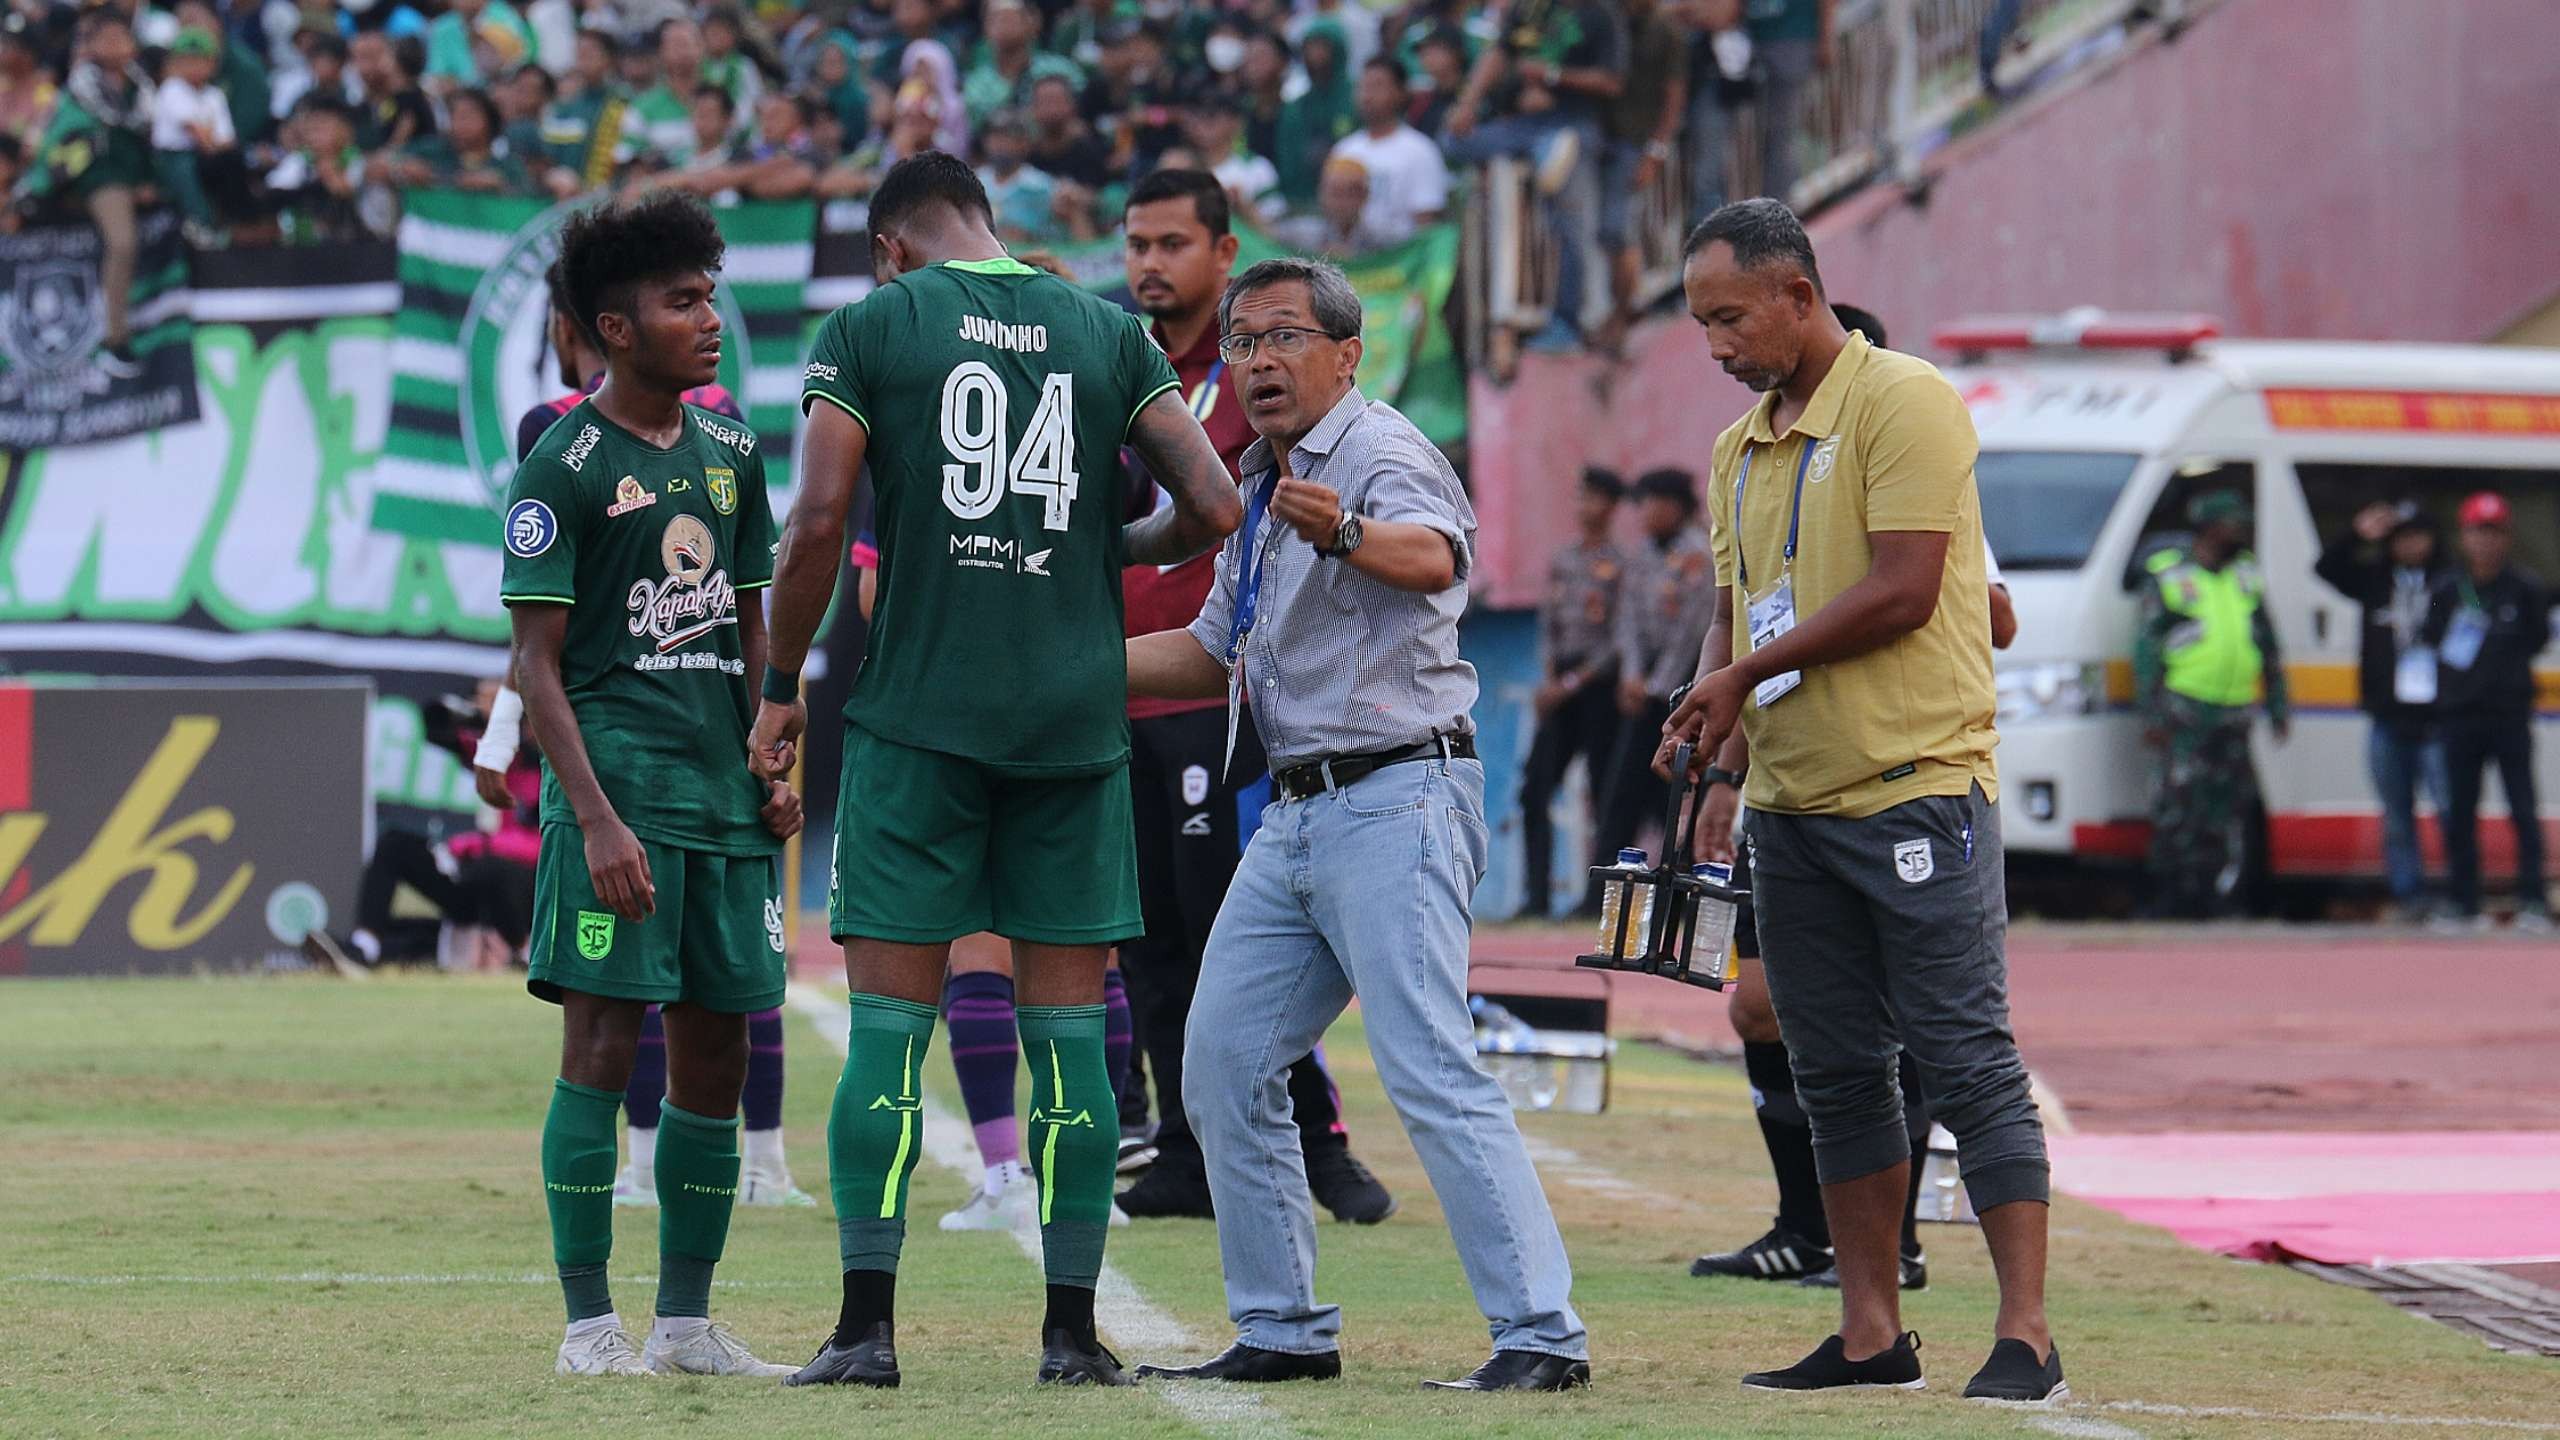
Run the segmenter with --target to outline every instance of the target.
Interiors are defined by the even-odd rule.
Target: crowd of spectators
[[[1348,0],[850,0],[741,5],[730,0],[179,0],[165,9],[141,0],[6,0],[0,40],[0,176],[15,200],[2,224],[87,214],[129,266],[135,206],[171,205],[198,249],[388,235],[404,186],[562,197],[637,185],[676,185],[713,197],[859,199],[903,155],[938,147],[982,165],[1005,239],[1037,246],[1107,233],[1126,185],[1154,168],[1190,164],[1217,174],[1245,219],[1298,248],[1343,254],[1396,244],[1452,210],[1452,169],[1504,154],[1531,160],[1559,235],[1603,244],[1622,309],[1632,297],[1629,197],[1661,176],[1686,130],[1715,125],[1759,65],[1775,93],[1827,44],[1831,0],[1420,0],[1390,10]],[[1585,264],[1580,243],[1566,245],[1558,338],[1573,338]],[[1693,157],[1696,210],[1723,199],[1721,150]]]

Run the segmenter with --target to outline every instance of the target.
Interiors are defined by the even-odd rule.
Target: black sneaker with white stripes
[[[1925,1253],[1918,1251],[1904,1251],[1899,1258],[1899,1288],[1904,1291],[1921,1291],[1927,1288],[1928,1283]],[[1807,1274],[1797,1282],[1802,1287],[1836,1289],[1841,1285],[1836,1265]]]
[[[2058,1406],[2068,1400],[2071,1392],[2065,1383],[2057,1346],[2040,1362],[2027,1342],[2006,1338],[1998,1340],[1983,1367],[1976,1373],[1963,1392],[1965,1399],[2032,1406]]]
[[[1832,1250],[1807,1240],[1783,1228],[1774,1227],[1762,1237],[1733,1252],[1698,1256],[1688,1272],[1694,1277],[1730,1277],[1766,1280],[1796,1280],[1833,1266]]]
[[[1844,1340],[1835,1333],[1804,1359],[1784,1369],[1746,1375],[1741,1382],[1746,1389],[1785,1391],[1809,1391],[1864,1388],[1925,1389],[1919,1358],[1920,1341],[1915,1332],[1905,1332],[1887,1349],[1867,1359],[1853,1361],[1846,1358]]]

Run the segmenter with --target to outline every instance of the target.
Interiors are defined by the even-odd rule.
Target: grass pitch
[[[0,1436],[644,1435],[672,1427],[735,1435],[1336,1436],[1898,1435],[2313,1436],[2396,1432],[2560,1433],[2560,1366],[2496,1353],[2338,1287],[2205,1255],[2068,1199],[2055,1208],[2052,1306],[2078,1405],[2056,1416],[1997,1413],[1953,1398],[1985,1349],[1994,1290],[1974,1232],[1930,1226],[1931,1290],[1907,1300],[1905,1322],[1923,1333],[1932,1391],[1809,1399],[1740,1393],[1739,1372],[1792,1359],[1833,1328],[1830,1298],[1790,1287],[1688,1279],[1690,1255],[1750,1238],[1765,1225],[1770,1190],[1740,1077],[1634,1046],[1622,1053],[1609,1115],[1528,1119],[1577,1270],[1577,1299],[1593,1334],[1598,1388],[1565,1397],[1426,1397],[1416,1382],[1469,1369],[1486,1345],[1436,1204],[1374,1081],[1355,1023],[1336,1030],[1332,1048],[1359,1150],[1405,1201],[1401,1214],[1374,1230],[1326,1224],[1321,1293],[1344,1306],[1347,1379],[1334,1385],[1062,1393],[1034,1390],[1038,1272],[1006,1236],[939,1233],[933,1219],[965,1198],[967,1182],[930,1162],[918,1170],[900,1303],[905,1389],[889,1394],[790,1391],[749,1381],[560,1382],[549,1373],[561,1321],[537,1179],[537,1132],[558,1045],[556,1013],[505,981],[423,977],[352,986],[310,979],[10,983],[0,987]],[[714,1305],[767,1359],[804,1360],[833,1319],[837,1292],[834,1226],[823,1210],[739,1212]],[[1210,1225],[1157,1221],[1113,1232],[1110,1261],[1209,1347],[1227,1335]],[[825,1111],[839,1061],[806,1019],[793,1018],[788,1119],[800,1181],[823,1197]],[[615,1299],[628,1320],[649,1313],[655,1212],[620,1212]],[[949,1104],[948,1063],[927,1067]]]

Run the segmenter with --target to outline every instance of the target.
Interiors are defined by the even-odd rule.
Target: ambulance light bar
[[[2185,358],[2199,342],[2220,335],[2219,321],[2202,314],[2111,314],[2095,307],[2079,307],[2056,316],[2015,315],[1971,317],[1940,328],[1933,339],[1940,348],[1973,359],[1990,352],[2042,349],[2164,350],[2173,359]]]

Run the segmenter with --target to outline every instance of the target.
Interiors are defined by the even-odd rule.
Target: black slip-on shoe
[[[1846,1358],[1844,1341],[1836,1334],[1826,1339],[1816,1350],[1797,1363],[1783,1369],[1746,1375],[1741,1382],[1746,1389],[1782,1391],[1809,1391],[1866,1388],[1924,1389],[1925,1385],[1918,1356],[1920,1341],[1916,1333],[1905,1332],[1892,1347],[1867,1359],[1852,1361]]]
[[[879,1388],[898,1388],[900,1379],[891,1323],[886,1321],[875,1324],[863,1338],[848,1344],[833,1334],[809,1363],[782,1381],[786,1386],[855,1385]]]
[[[1524,1350],[1496,1350],[1489,1359],[1468,1375],[1454,1380],[1422,1382],[1425,1389],[1455,1391],[1516,1391],[1555,1392],[1588,1387],[1592,1381],[1588,1361]]]
[[[1041,1384],[1129,1386],[1137,1382],[1124,1372],[1119,1359],[1096,1339],[1079,1336],[1065,1329],[1051,1329],[1044,1338],[1044,1349],[1036,1380]]]
[[[1833,1265],[1831,1248],[1813,1243],[1785,1229],[1773,1226],[1765,1235],[1736,1251],[1698,1256],[1689,1267],[1692,1277],[1727,1277],[1769,1280],[1795,1280]]]
[[[2071,1394],[2065,1382],[2057,1345],[2041,1362],[2025,1341],[2004,1338],[1997,1341],[1984,1365],[1967,1384],[1963,1393],[1965,1399],[2033,1406],[2057,1405],[2067,1401]]]
[[[1134,1374],[1140,1379],[1189,1380],[1218,1380],[1245,1383],[1272,1383],[1301,1380],[1328,1380],[1340,1378],[1341,1362],[1338,1350],[1307,1355],[1266,1350],[1238,1342],[1211,1360],[1189,1367],[1139,1366]]]
[[[1159,1158],[1135,1184],[1117,1194],[1116,1204],[1133,1219],[1168,1218],[1214,1218],[1213,1200],[1203,1172],[1197,1167]]]

